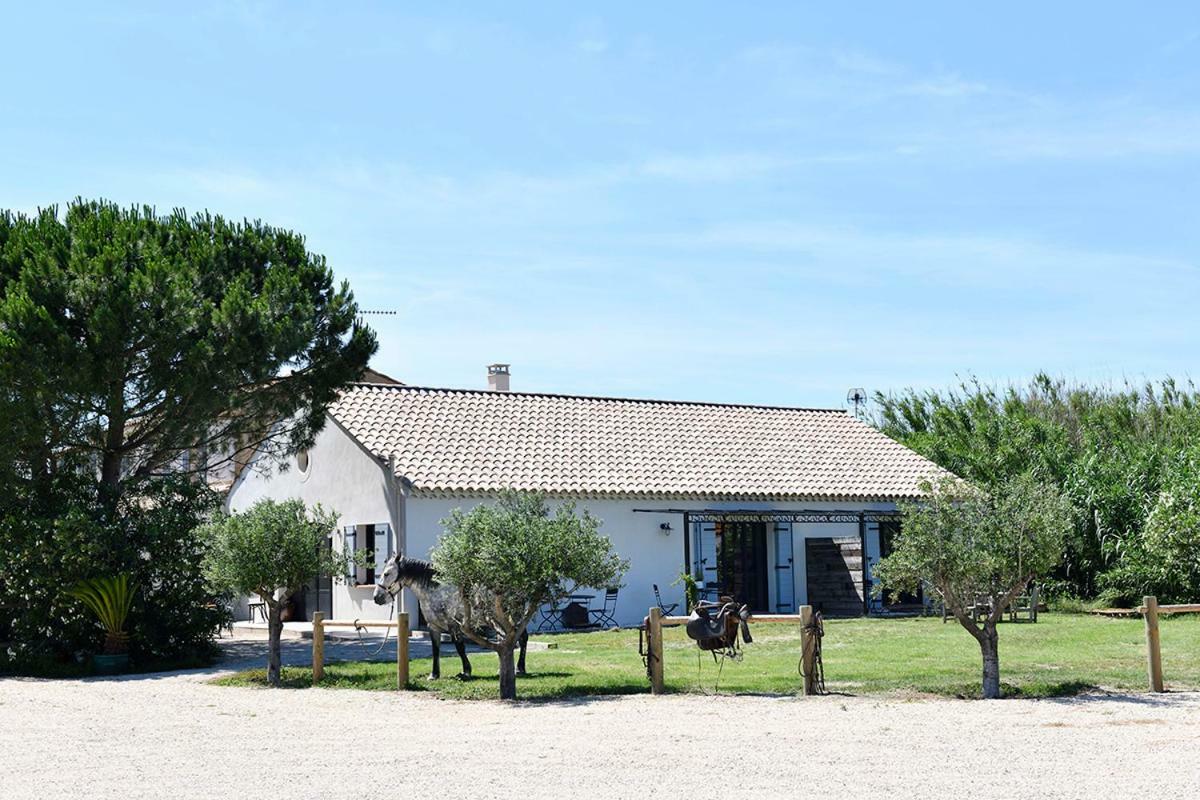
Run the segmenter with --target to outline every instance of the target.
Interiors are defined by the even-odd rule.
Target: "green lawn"
[[[976,641],[956,623],[933,618],[832,620],[826,622],[823,648],[827,689],[847,693],[927,693],[950,696],[979,696],[980,657]],[[1000,627],[1001,674],[1007,695],[1039,696],[1072,694],[1097,688],[1142,691],[1147,687],[1142,620],[1044,613],[1037,624],[1007,623]],[[649,685],[637,651],[638,631],[626,630],[536,637],[554,649],[528,653],[529,676],[519,679],[518,694],[527,699],[649,692]],[[763,624],[751,626],[755,642],[746,647],[743,662],[726,662],[720,674],[710,655],[700,653],[679,627],[667,630],[663,665],[669,692],[796,694],[799,690],[799,632],[794,625]],[[1161,619],[1165,679],[1169,689],[1200,689],[1200,616]],[[473,655],[474,677],[464,682],[451,677],[429,682],[429,659],[413,660],[411,688],[454,698],[484,699],[497,697],[496,663],[490,653]],[[323,686],[387,691],[394,688],[395,663],[350,662],[327,664]],[[263,685],[266,671],[253,670],[215,680],[222,685]],[[310,687],[311,671],[306,668],[287,668],[284,677],[289,687]],[[455,670],[458,662],[449,646],[444,647],[443,670]]]

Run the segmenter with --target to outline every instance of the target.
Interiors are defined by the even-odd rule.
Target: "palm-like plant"
[[[132,605],[137,586],[131,583],[128,575],[122,574],[82,581],[69,591],[69,595],[82,601],[98,618],[106,632],[104,653],[111,655],[125,653],[128,643],[128,633],[123,629]]]

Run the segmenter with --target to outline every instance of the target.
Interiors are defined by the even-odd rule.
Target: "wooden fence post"
[[[397,647],[397,690],[406,690],[409,677],[409,617],[406,611],[397,611],[396,643]]]
[[[813,609],[811,605],[802,605],[800,609],[800,613],[803,685],[803,694],[807,696],[816,694],[815,669],[815,650],[816,644],[815,637],[810,629],[813,621]]]
[[[1155,596],[1145,596],[1143,602],[1143,613],[1144,617],[1147,647],[1147,660],[1150,690],[1154,692],[1164,692],[1164,687],[1160,643],[1158,612],[1158,604]]]
[[[324,639],[324,614],[320,612],[314,612],[312,622],[313,627],[312,662],[312,680],[314,686],[318,685],[323,677]]]
[[[663,628],[661,621],[662,613],[661,609],[656,606],[649,609],[648,620],[648,642],[650,671],[652,694],[659,695],[664,693],[663,646],[662,636]]]

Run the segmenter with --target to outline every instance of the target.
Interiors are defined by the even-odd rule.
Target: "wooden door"
[[[805,540],[808,603],[827,617],[839,617],[860,616],[865,613],[862,573],[863,559],[861,539],[848,538],[809,538]]]

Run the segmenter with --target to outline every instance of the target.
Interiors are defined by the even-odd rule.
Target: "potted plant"
[[[128,574],[83,580],[67,593],[80,600],[96,615],[106,632],[103,652],[92,657],[93,670],[100,674],[114,674],[124,671],[128,666],[128,647],[129,635],[124,629],[137,587],[130,583]]]
[[[699,603],[701,586],[697,579],[688,571],[683,571],[670,586],[676,586],[682,584],[684,588],[686,607],[689,614]]]

